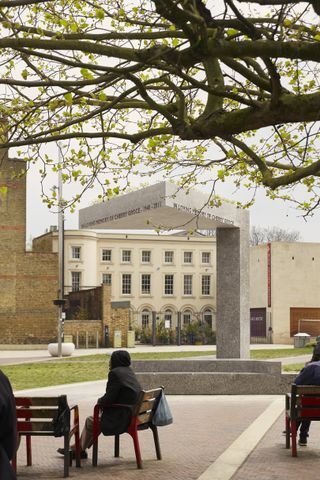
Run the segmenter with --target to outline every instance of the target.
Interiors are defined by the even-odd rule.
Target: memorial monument
[[[216,319],[217,359],[249,359],[250,330],[249,307],[249,212],[226,201],[218,207],[210,205],[207,194],[195,190],[187,192],[168,182],[162,182],[152,186],[144,188],[80,210],[79,215],[79,228],[124,229],[188,230],[186,231],[216,229],[217,273],[217,312]]]

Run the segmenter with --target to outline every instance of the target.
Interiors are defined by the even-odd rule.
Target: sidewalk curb
[[[258,418],[226,449],[207,470],[201,474],[198,480],[230,480],[249,455],[254,449],[262,438],[284,410],[284,402],[282,397],[274,400]]]

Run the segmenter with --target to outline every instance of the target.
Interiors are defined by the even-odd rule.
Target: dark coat
[[[11,385],[8,379],[0,369],[0,476],[1,480],[12,480],[16,478],[15,474],[13,471],[9,462],[15,456],[17,442],[16,425],[16,412],[15,401]]]
[[[320,385],[320,361],[316,361],[308,364],[304,367],[298,375],[295,380],[296,385]]]
[[[141,387],[132,369],[128,366],[118,366],[111,369],[108,376],[108,381],[106,387],[106,393],[98,401],[99,405],[107,407],[115,403],[128,405],[128,409],[122,408],[108,408],[103,411],[101,419],[101,430],[104,435],[113,435],[122,433],[126,431],[129,425],[132,408],[137,402],[141,391]]]

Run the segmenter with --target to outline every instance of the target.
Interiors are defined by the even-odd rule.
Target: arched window
[[[190,310],[184,310],[182,314],[182,321],[183,325],[186,325],[191,324],[192,320],[192,311]]]
[[[213,315],[212,310],[208,309],[206,309],[203,313],[203,318],[204,322],[206,322],[212,329],[213,321]]]
[[[172,317],[173,315],[171,310],[167,309],[166,311],[165,309],[164,316],[165,328],[171,328],[172,324]]]
[[[151,312],[147,309],[143,309],[142,313],[141,314],[141,322],[142,328],[145,328],[149,326],[151,322]]]

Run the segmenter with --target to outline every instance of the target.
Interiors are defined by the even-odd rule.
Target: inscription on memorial
[[[134,208],[126,211],[121,212],[107,216],[82,224],[82,228],[86,228],[90,226],[97,225],[102,223],[109,222],[117,220],[134,215],[162,207],[162,202],[157,202],[149,204],[148,204],[141,207]]]

